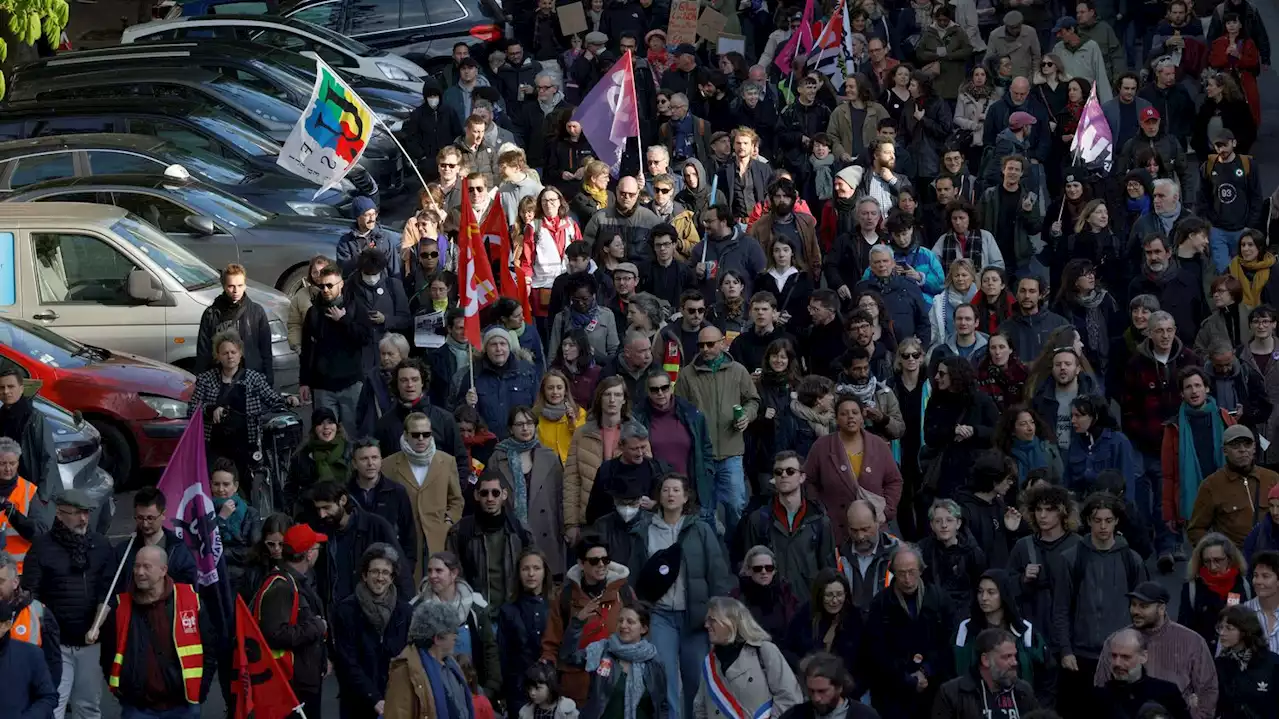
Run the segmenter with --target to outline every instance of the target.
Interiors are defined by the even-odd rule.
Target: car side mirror
[[[129,273],[127,281],[127,290],[130,297],[138,301],[148,303],[157,301],[163,298],[164,294],[162,288],[157,287],[150,274],[146,270],[136,269]]]
[[[190,215],[184,218],[184,225],[198,235],[206,236],[210,236],[216,233],[216,228],[211,218],[204,216],[194,215]]]

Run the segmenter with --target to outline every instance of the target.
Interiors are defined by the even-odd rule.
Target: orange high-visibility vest
[[[24,559],[31,545],[31,541],[21,536],[4,513],[0,511],[0,529],[3,529],[4,543],[4,551],[15,560],[19,576],[23,573]],[[32,483],[19,477],[13,490],[8,496],[8,500],[19,513],[29,516],[31,503],[37,493],[37,487]]]
[[[194,588],[187,584],[175,583],[173,597],[173,639],[179,661],[186,701],[191,704],[199,704],[203,674],[203,650],[199,624],[200,600]],[[109,687],[112,692],[118,694],[133,607],[132,594],[125,593],[118,596],[118,605],[116,611],[116,651],[108,680]]]
[[[33,599],[30,603],[19,612],[15,618],[10,631],[10,637],[16,640],[31,644],[35,646],[42,646],[42,627],[41,620],[44,607],[39,601]]]
[[[286,581],[290,586],[293,595],[290,619],[290,624],[297,625],[299,610],[299,591],[295,581],[286,573],[277,571],[267,578],[255,596],[253,606],[254,619],[261,625],[261,602],[268,589],[277,581]],[[270,647],[272,656],[276,659],[287,681],[291,681],[294,673],[294,656],[292,651]]]
[[[663,359],[662,368],[668,375],[672,383],[676,383],[682,364],[682,346],[678,339],[665,338],[663,345]]]

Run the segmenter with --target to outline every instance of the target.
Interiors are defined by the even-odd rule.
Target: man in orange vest
[[[57,686],[51,682],[45,665],[40,660],[40,651],[28,643],[13,640],[9,635],[16,613],[16,607],[12,602],[0,601],[0,677],[3,677],[4,690],[0,692],[0,717],[42,718],[51,717],[58,702]]]
[[[207,696],[214,676],[216,648],[214,628],[193,586],[175,582],[167,576],[168,559],[164,550],[155,546],[146,546],[138,551],[134,564],[132,590],[119,595],[99,634],[105,647],[101,654],[101,663],[109,688],[121,704],[121,719],[199,719],[201,706]]]
[[[17,440],[7,437],[0,437],[0,537],[4,543],[2,550],[17,562],[17,574],[21,575],[25,558],[33,538],[48,531],[48,523],[39,517],[44,501],[37,499],[38,487],[18,474],[23,450]]]
[[[320,557],[320,544],[329,540],[326,535],[314,531],[307,523],[299,523],[285,532],[283,554],[277,569],[267,577],[254,600],[252,608],[266,642],[279,663],[307,717],[315,719],[321,716],[321,689],[327,666],[325,642],[328,626],[322,615],[323,604],[310,578],[312,569]]]
[[[32,596],[30,591],[22,589],[19,581],[20,575],[15,560],[8,554],[0,552],[0,602],[10,602],[15,606],[16,616],[8,635],[13,639],[31,644],[40,648],[45,658],[55,688],[60,684],[62,672],[59,627],[50,609]]]

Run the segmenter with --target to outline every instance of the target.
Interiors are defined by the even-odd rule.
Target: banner
[[[316,82],[310,101],[283,146],[276,164],[287,170],[319,185],[316,196],[337,185],[359,160],[371,137],[375,120],[372,112],[353,90],[325,63],[317,58]]]
[[[848,30],[849,26],[848,7],[845,0],[839,0],[830,19],[821,32],[813,50],[806,63],[806,67],[826,75],[837,92],[842,91],[853,58],[852,37]]]
[[[157,485],[167,503],[166,523],[189,549],[197,565],[197,589],[219,582],[219,569],[223,548],[215,520],[215,508],[210,491],[205,446],[203,410],[199,407],[192,417]]]
[[[601,79],[584,99],[572,116],[572,120],[580,123],[583,132],[598,158],[610,165],[612,174],[617,175],[628,138],[639,136],[639,121],[637,107],[632,55],[628,51]]]
[[[471,200],[468,184],[462,183],[460,218],[458,237],[458,273],[463,289],[461,293],[467,339],[478,350],[482,349],[479,312],[497,299],[498,295]],[[499,215],[503,214],[499,203]]]
[[[807,56],[813,49],[814,41],[812,28],[814,19],[814,5],[813,0],[806,0],[800,25],[792,34],[790,38],[783,48],[777,52],[774,62],[784,75],[790,74],[793,60],[798,56]]]
[[[1113,164],[1113,150],[1111,129],[1106,120],[1097,96],[1097,89],[1095,85],[1082,112],[1070,149],[1077,162],[1083,161],[1087,168],[1101,167],[1105,172],[1110,172]]]
[[[233,661],[238,673],[233,686],[233,694],[235,698],[235,719],[283,719],[290,716],[301,705],[266,642],[257,623],[242,597],[236,596],[236,640]]]
[[[696,31],[698,23],[700,4],[698,0],[676,0],[671,5],[667,33],[667,44],[672,47],[682,44],[693,44],[696,40]]]
[[[527,324],[533,323],[527,277],[518,267],[512,267],[513,248],[509,228],[505,220],[505,214],[500,198],[492,206],[479,230],[486,246],[496,248],[500,275],[498,279],[500,295],[518,300],[524,310],[524,317]]]

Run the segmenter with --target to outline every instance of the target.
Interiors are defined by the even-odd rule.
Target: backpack
[[[1084,552],[1082,548],[1083,542],[1087,542],[1089,538],[1082,538],[1082,544],[1075,547],[1075,554],[1069,569],[1073,587],[1079,587],[1084,577],[1085,568],[1084,563]],[[1139,577],[1140,567],[1134,559],[1134,553],[1130,548],[1125,555],[1123,559],[1126,577],[1127,591],[1131,591],[1137,584]]]
[[[1216,163],[1218,158],[1216,154],[1209,154],[1205,162],[1205,166],[1203,176],[1206,181],[1211,177],[1213,169]],[[1251,155],[1239,155],[1244,175],[1247,179],[1251,173]]]

